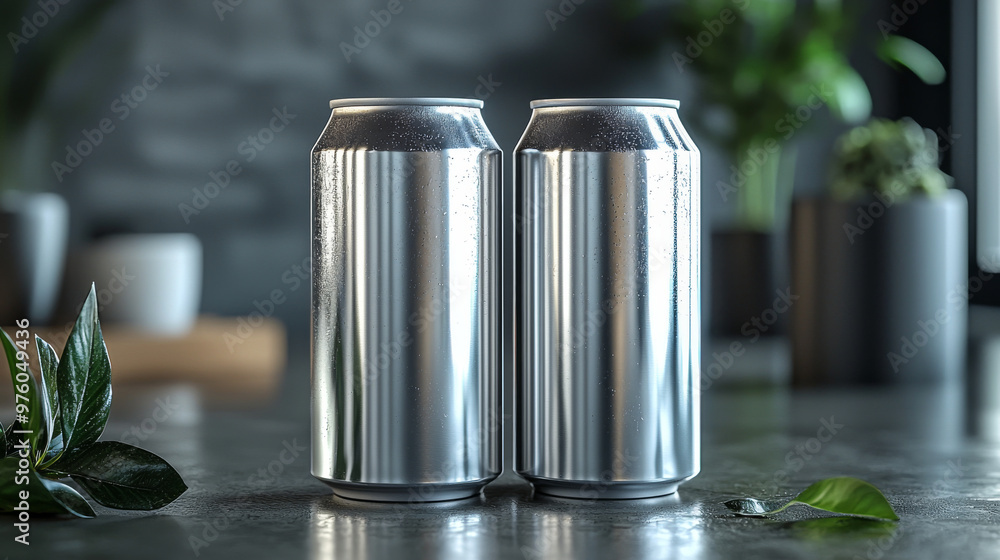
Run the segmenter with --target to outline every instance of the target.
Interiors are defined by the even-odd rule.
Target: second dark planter
[[[967,305],[963,288],[967,283],[967,201],[961,192],[953,190],[938,198],[915,198],[895,204],[875,197],[859,203],[843,203],[825,199],[801,200],[794,203],[790,233],[792,293],[799,297],[792,309],[793,382],[797,385],[916,382],[958,379],[963,375],[966,349]]]

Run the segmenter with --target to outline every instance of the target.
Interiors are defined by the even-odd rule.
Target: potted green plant
[[[813,123],[813,118],[824,106],[842,122],[863,123],[870,115],[872,100],[864,79],[853,69],[847,57],[857,37],[855,24],[866,5],[860,1],[800,0],[685,0],[662,14],[663,38],[672,42],[674,48],[669,60],[679,73],[693,73],[698,79],[698,95],[691,99],[685,112],[699,138],[706,138],[723,150],[731,160],[724,178],[710,187],[707,204],[736,204],[733,223],[713,231],[711,241],[711,288],[709,324],[716,335],[743,335],[746,323],[772,305],[776,290],[787,288],[786,226],[790,207],[796,156],[794,140]],[[909,39],[891,35],[878,41],[875,52],[890,64],[908,68],[927,83],[941,83],[945,69],[929,51]],[[655,13],[629,9],[639,4],[629,0],[622,7],[634,17],[655,18]],[[772,334],[782,326],[780,321],[764,334]]]
[[[967,294],[961,290],[967,283],[967,202],[962,192],[948,188],[951,181],[938,167],[937,136],[908,118],[898,121],[876,120],[847,132],[837,141],[831,164],[828,195],[794,202],[791,223],[792,291],[800,297],[792,311],[793,381],[800,385],[958,380],[964,371]]]
[[[61,283],[68,233],[69,211],[65,200],[55,192],[43,192],[55,181],[44,178],[46,147],[39,148],[31,129],[39,124],[38,110],[54,77],[69,63],[115,0],[83,1],[69,5],[51,3],[55,13],[43,10],[38,3],[27,0],[5,0],[0,7],[0,27],[9,44],[0,49],[0,289],[6,296],[0,300],[0,324],[9,324],[26,317],[36,324],[45,324],[53,312]]]

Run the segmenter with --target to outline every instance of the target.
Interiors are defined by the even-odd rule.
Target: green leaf
[[[0,457],[6,456],[7,446],[6,437],[6,433],[1,421],[0,423]]]
[[[110,508],[137,510],[151,510],[166,506],[188,489],[180,476],[166,461],[151,452],[120,442],[105,441],[94,443],[82,449],[75,449],[64,454],[58,465],[60,471],[67,473],[99,503]]]
[[[35,340],[41,371],[41,389],[49,407],[49,420],[48,424],[49,442],[46,449],[42,451],[43,464],[57,459],[63,449],[61,433],[62,431],[60,409],[58,396],[57,377],[58,359],[52,346],[36,335]]]
[[[881,59],[891,64],[902,66],[909,69],[925,83],[933,85],[942,83],[946,76],[946,71],[943,65],[937,57],[927,49],[918,43],[902,36],[890,35],[884,41],[880,43],[877,52]]]
[[[802,504],[828,512],[878,519],[897,521],[898,517],[884,496],[876,487],[865,481],[851,477],[835,477],[818,481],[810,486],[793,499],[782,505],[782,501],[764,500],[745,498],[728,501],[724,504],[739,515],[752,516],[761,516],[772,515],[796,504]]]
[[[12,454],[14,451],[13,446],[15,443],[12,433],[17,424],[15,422],[8,426],[5,431],[4,435],[7,445],[3,454],[5,456]]]
[[[111,401],[111,371],[110,362],[98,319],[96,293],[93,285],[68,339],[57,369],[57,388],[60,411],[62,439],[65,450],[84,446],[97,440],[104,429],[107,422]]]
[[[852,68],[845,64],[838,71],[832,85],[833,94],[828,101],[828,105],[837,117],[848,123],[859,123],[866,120],[871,115],[872,101],[870,92],[862,77]]]
[[[0,329],[0,335],[7,359],[15,394],[15,411],[18,404],[26,404],[28,409],[26,414],[27,422],[22,422],[16,418],[10,430],[24,430],[29,432],[28,437],[31,446],[33,460],[40,458],[42,451],[47,446],[49,437],[47,427],[51,421],[46,400],[40,395],[34,375],[29,368],[20,369],[19,364],[23,363],[17,356],[19,349],[6,332]],[[27,373],[27,381],[21,384],[17,379],[19,373]],[[27,391],[22,393],[18,388],[22,386],[26,387]],[[17,398],[21,394],[25,398]]]
[[[53,466],[63,454],[65,450],[62,438],[62,433],[51,439],[48,450],[36,467],[40,470],[46,470]]]
[[[68,514],[90,519],[96,515],[92,507],[78,492],[68,485],[44,477],[34,470],[28,470],[19,474],[18,457],[8,457],[0,460],[0,512],[13,512],[25,505],[30,513]],[[28,491],[27,499],[22,499],[21,491]]]
[[[37,499],[41,495],[43,503],[49,499],[63,508],[64,512],[83,518],[94,518],[96,514],[89,502],[78,492],[73,488],[61,482],[43,477],[36,472],[32,470],[28,476],[41,483],[48,495],[44,492],[31,491],[31,498]],[[36,506],[32,503],[29,507],[33,510]]]

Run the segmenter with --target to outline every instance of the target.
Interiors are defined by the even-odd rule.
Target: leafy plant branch
[[[692,71],[698,78],[698,91],[687,111],[693,127],[720,147],[737,169],[747,166],[746,180],[735,186],[738,228],[770,232],[784,223],[790,204],[795,156],[786,157],[793,136],[811,125],[812,115],[824,105],[837,119],[850,123],[862,123],[871,115],[872,97],[863,77],[851,66],[849,56],[857,38],[856,22],[863,16],[865,4],[856,0],[686,0],[662,12],[655,9],[661,2],[640,2],[636,0],[620,0],[622,13],[631,18],[661,17],[662,40],[669,41],[675,50],[668,61],[682,73]],[[945,68],[931,52],[908,38],[889,34],[872,45],[877,56],[892,66],[908,69],[927,84],[939,84],[945,79]],[[760,147],[770,141],[775,146],[761,153]]]
[[[112,398],[111,365],[98,318],[96,291],[92,286],[60,357],[46,341],[36,336],[35,341],[41,372],[38,381],[27,365],[27,340],[15,341],[0,329],[0,337],[15,388],[16,415],[14,422],[4,431],[1,425],[3,457],[0,461],[0,511],[10,512],[23,501],[27,501],[30,512],[68,514],[80,517],[92,517],[96,515],[89,502],[72,487],[58,480],[69,477],[87,492],[94,501],[107,507],[121,509],[150,510],[162,507],[180,496],[187,488],[180,476],[166,461],[152,453],[124,443],[98,440],[106,425]],[[21,492],[28,490],[29,499],[23,500]]]

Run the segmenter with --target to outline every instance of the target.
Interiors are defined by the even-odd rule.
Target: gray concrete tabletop
[[[172,504],[153,512],[127,512],[98,507],[95,519],[32,518],[29,547],[13,543],[12,517],[0,524],[0,556],[11,559],[132,558],[155,559],[222,558],[254,559],[539,558],[606,559],[645,558],[1000,558],[1000,419],[994,411],[969,406],[965,387],[898,387],[796,390],[781,386],[712,387],[703,393],[702,473],[674,495],[646,500],[618,501],[556,499],[533,495],[529,485],[507,472],[475,499],[426,505],[364,503],[340,499],[309,475],[307,366],[301,350],[294,352],[280,393],[260,404],[216,404],[212,397],[187,386],[117,387],[111,422],[103,437],[134,443],[162,455],[176,467],[191,488]],[[840,475],[861,477],[882,489],[902,520],[892,523],[831,516],[799,506],[770,519],[735,517],[722,503],[735,497],[790,497],[817,479]]]

